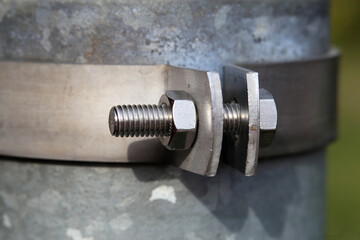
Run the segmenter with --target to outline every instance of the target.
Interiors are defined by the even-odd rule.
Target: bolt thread
[[[115,136],[127,137],[150,136],[168,136],[171,134],[172,120],[172,114],[168,106],[164,105],[119,105],[112,108],[110,112],[109,119],[109,126],[111,134]]]
[[[240,105],[236,103],[225,103],[227,104],[223,104],[223,125],[224,133],[238,134],[240,132],[241,122],[241,112]]]
[[[110,131],[113,136],[129,137],[160,136],[168,136],[171,134],[172,122],[172,114],[170,108],[165,105],[118,105],[111,109],[109,117],[109,125]],[[223,127],[224,133],[238,134],[240,132],[241,124],[241,112],[240,105],[236,103],[223,104]]]

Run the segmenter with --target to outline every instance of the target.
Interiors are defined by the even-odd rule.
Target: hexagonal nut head
[[[159,104],[165,104],[170,107],[172,115],[172,126],[171,135],[166,137],[161,137],[160,140],[164,146],[171,150],[185,150],[190,148],[194,142],[197,132],[197,113],[195,104],[192,97],[187,93],[183,91],[167,91],[160,99]]]
[[[260,97],[260,147],[265,147],[270,145],[275,135],[277,126],[277,110],[275,101],[272,95],[268,91],[264,89],[260,89],[259,91]]]

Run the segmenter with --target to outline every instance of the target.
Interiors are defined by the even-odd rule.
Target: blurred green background
[[[332,44],[340,48],[342,52],[342,56],[340,68],[339,95],[339,136],[338,141],[331,145],[328,151],[327,174],[327,222],[326,229],[327,239],[335,240],[360,240],[360,131],[360,0],[331,0],[331,36]]]

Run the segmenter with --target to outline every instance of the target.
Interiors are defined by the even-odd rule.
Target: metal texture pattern
[[[205,178],[179,169],[170,165],[152,165],[106,164],[90,164],[61,162],[57,163],[0,157],[0,218],[0,239],[9,240],[19,239],[94,240],[102,239],[113,240],[123,239],[140,240],[156,239],[161,240],[177,239],[192,240],[225,240],[250,239],[287,240],[292,239],[317,240],[323,238],[324,184],[325,151],[309,154],[262,161],[256,177],[246,177],[238,171],[221,163],[219,173],[213,178]]]
[[[23,1],[19,0],[9,1],[0,1],[0,58],[11,60],[38,60],[50,62],[65,63],[127,64],[135,65],[150,64],[167,64],[183,67],[221,72],[225,63],[246,62],[266,62],[294,60],[327,52],[328,46],[328,4],[326,0],[296,0],[290,1],[278,0],[264,1],[242,0],[223,1],[213,0],[193,0],[189,1],[171,0],[154,0],[140,1],[124,0],[120,1],[106,0],[59,0],[43,1],[31,0]]]

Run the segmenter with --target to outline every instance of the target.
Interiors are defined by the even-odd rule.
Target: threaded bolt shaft
[[[172,119],[172,115],[170,110],[168,106],[164,105],[119,105],[114,107],[110,110],[109,119],[109,127],[110,131],[113,136],[130,137],[139,136],[143,137],[154,136],[169,136],[171,132]]]
[[[240,130],[241,126],[241,109],[239,104],[235,103],[225,103],[227,104],[223,104],[223,127],[224,133],[238,134]]]
[[[172,114],[170,108],[164,104],[162,105],[119,105],[112,108],[109,115],[109,126],[111,134],[117,137],[122,136],[120,137],[157,136],[168,136],[171,134],[172,122]],[[236,103],[228,103],[223,105],[223,125],[224,133],[237,134],[239,133],[241,126],[241,112],[240,105]]]

